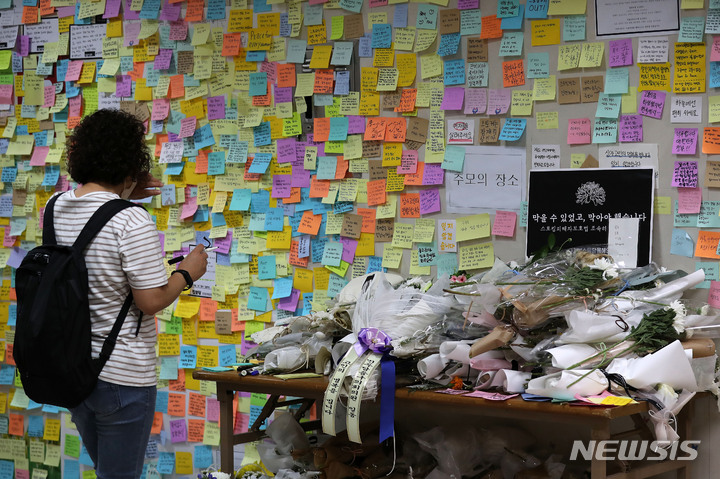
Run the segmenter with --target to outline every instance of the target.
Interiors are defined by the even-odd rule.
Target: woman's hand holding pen
[[[178,264],[178,269],[182,269],[188,271],[194,282],[195,281],[202,277],[206,273],[208,255],[205,249],[204,245],[198,245]]]
[[[163,183],[149,173],[145,173],[144,176],[138,177],[137,184],[127,199],[134,200],[138,200],[162,194],[159,188],[163,186]]]

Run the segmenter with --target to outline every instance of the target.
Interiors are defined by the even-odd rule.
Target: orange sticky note
[[[186,9],[185,22],[197,22],[203,20],[204,10],[204,0],[188,0]]]
[[[20,436],[24,436],[24,416],[20,414],[9,414],[9,422],[8,431],[10,435]]]
[[[322,219],[322,215],[316,215],[310,210],[306,210],[303,214],[300,223],[298,227],[298,232],[305,234],[317,235],[321,224]]]
[[[405,118],[387,118],[386,121],[386,126],[385,141],[390,142],[404,142],[406,135],[406,122]]]
[[[181,75],[175,75],[170,77],[169,98],[182,98],[185,96],[184,85],[184,75],[180,74]]]
[[[337,159],[335,179],[343,179],[345,176],[349,168],[349,163],[346,159],[345,161],[343,156],[338,156]]]
[[[134,69],[129,72],[128,71],[128,75],[133,81],[137,82],[138,80],[143,78],[144,70],[145,63],[141,62],[136,62],[133,64],[133,68]]]
[[[206,150],[199,150],[196,158],[195,165],[195,170],[194,170],[196,174],[207,174],[208,170],[208,160],[209,152]]]
[[[307,267],[309,261],[309,257],[299,258],[298,254],[299,254],[299,241],[292,241],[291,245],[289,258],[288,261],[291,265],[296,266],[303,267]]]
[[[313,140],[317,142],[325,142],[329,140],[330,124],[330,118],[322,118],[314,117]]]
[[[720,259],[720,255],[717,254],[717,250],[720,239],[720,232],[714,232],[702,230],[699,233],[695,251],[695,256],[703,258]]]
[[[309,194],[309,198],[325,198],[329,194],[330,184],[329,180],[318,180],[314,175],[311,180],[311,186]]]
[[[481,17],[481,33],[480,38],[483,39],[497,38],[501,38],[503,33],[501,26],[502,19],[498,18],[497,19],[497,15],[492,15],[488,16]]]
[[[376,229],[376,210],[368,208],[357,208],[357,214],[362,217],[362,221],[361,232],[374,234]]]
[[[332,69],[320,69],[315,71],[314,85],[313,92],[316,94],[333,94],[334,72]]]
[[[277,86],[282,88],[285,87],[296,87],[296,69],[294,64],[277,64]]]
[[[163,424],[163,413],[157,410],[154,414],[152,427],[151,430],[151,434],[160,434]]]
[[[705,154],[720,154],[720,127],[705,127],[704,129],[702,151]]]
[[[241,45],[241,33],[229,33],[223,35],[223,44],[221,54],[223,56],[238,56]]]
[[[217,302],[212,300],[209,298],[201,298],[200,302],[199,317],[199,321],[215,321],[215,314],[218,308]]]
[[[419,186],[423,184],[424,168],[425,162],[417,162],[417,171],[413,174],[404,174],[404,185]]]
[[[420,193],[404,193],[400,195],[400,218],[420,218]]]
[[[189,405],[188,410],[189,415],[198,417],[205,418],[206,414],[206,397],[200,393],[188,392],[189,401]]]
[[[283,204],[287,204],[298,203],[301,201],[301,188],[297,187],[292,187],[291,189],[291,193],[289,197],[283,199]]]
[[[382,179],[377,180],[368,181],[367,186],[367,191],[368,205],[370,206],[383,205],[386,201],[386,180]]]
[[[381,117],[373,117],[367,119],[366,123],[366,127],[363,140],[368,141],[383,141],[385,138],[386,124],[387,126],[386,120],[388,119]]]
[[[201,419],[188,419],[188,442],[203,442],[204,432],[205,420]]]
[[[168,406],[168,414],[174,416],[186,416],[186,398],[185,394],[175,393],[169,393]]]
[[[39,23],[39,8],[31,6],[23,6],[22,23],[25,24],[32,24]]]
[[[79,124],[82,119],[82,117],[76,116],[72,117],[69,117],[67,121],[67,125],[68,129],[73,129]]]
[[[503,86],[505,87],[520,86],[525,84],[525,77],[523,59],[516,60],[503,62]]]

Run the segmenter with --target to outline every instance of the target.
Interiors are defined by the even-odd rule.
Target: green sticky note
[[[464,164],[465,154],[465,148],[459,146],[453,145],[448,145],[445,150],[444,158],[441,165],[442,169],[460,172],[462,172]]]
[[[65,437],[65,441],[64,454],[72,457],[79,458],[80,452],[80,440],[79,436],[70,435],[66,434]]]
[[[564,17],[563,22],[563,42],[576,41],[584,41],[586,38],[586,15],[569,15]]]

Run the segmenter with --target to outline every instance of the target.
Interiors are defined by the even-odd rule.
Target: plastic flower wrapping
[[[491,390],[502,393],[529,394],[567,401],[613,394],[649,402],[657,439],[677,437],[669,421],[697,391],[720,392],[714,338],[720,337],[720,312],[704,304],[694,304],[682,298],[684,292],[704,281],[704,272],[669,271],[654,264],[632,269],[620,268],[601,247],[561,250],[521,266],[497,260],[491,269],[470,277],[465,271],[430,281],[381,273],[356,278],[347,285],[326,311],[289,319],[252,337],[259,344],[253,355],[265,359],[264,372],[286,372],[308,369],[329,375],[349,350],[359,344],[392,358],[396,364],[396,384],[423,388],[452,388]],[[378,368],[363,391],[363,400],[376,397],[381,377]],[[351,379],[356,371],[351,369],[346,377]]]

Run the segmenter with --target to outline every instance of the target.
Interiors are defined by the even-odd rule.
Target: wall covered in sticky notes
[[[4,360],[0,372],[0,478],[45,470],[52,477],[92,477],[90,461],[67,414],[29,401],[16,378],[11,348],[16,312],[12,277],[25,252],[41,241],[40,217],[51,193],[75,187],[64,166],[64,139],[82,117],[100,108],[121,108],[147,122],[147,141],[156,158],[152,173],[165,182],[161,195],[144,204],[156,222],[167,259],[185,253],[198,242],[216,245],[208,271],[192,291],[157,316],[159,396],[146,465],[147,476],[191,474],[218,462],[218,408],[212,385],[192,380],[192,368],[231,365],[253,345],[249,336],[280,319],[321,309],[351,279],[383,268],[406,275],[449,275],[462,268],[472,273],[490,267],[497,256],[506,261],[524,258],[528,169],[649,166],[657,168],[652,259],[667,268],[704,269],[710,280],[718,280],[720,159],[720,93],[720,2],[662,0],[653,2],[596,0],[431,0],[420,2],[389,0],[280,1],[276,0],[186,0],[0,1],[0,226],[3,230],[0,264],[4,269],[0,300]],[[264,396],[238,397],[237,431],[248,429],[263,406]],[[547,218],[546,232],[582,226],[557,218]],[[255,447],[235,448],[247,463],[258,458]],[[709,280],[692,294],[705,300]]]

